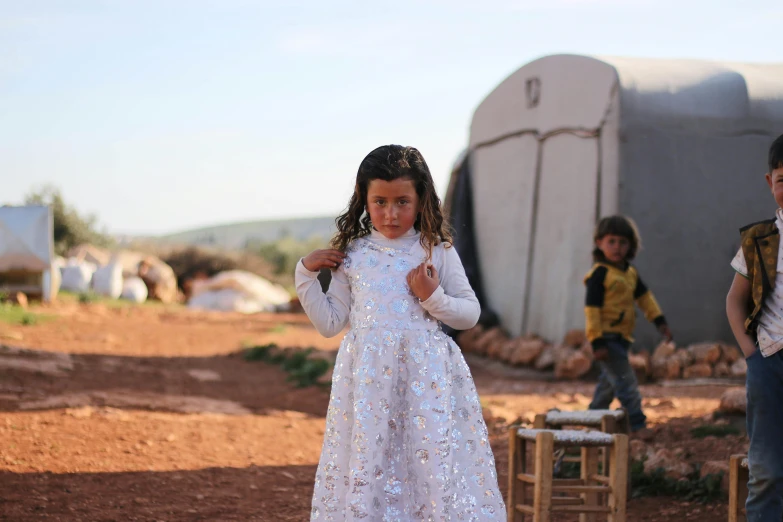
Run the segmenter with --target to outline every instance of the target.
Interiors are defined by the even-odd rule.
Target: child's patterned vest
[[[771,294],[775,287],[777,270],[777,261],[779,249],[780,235],[775,218],[748,225],[740,229],[743,255],[744,255],[748,271],[748,277],[751,283],[751,292],[754,308],[746,320],[745,325],[747,333],[755,334],[761,310],[765,299]]]

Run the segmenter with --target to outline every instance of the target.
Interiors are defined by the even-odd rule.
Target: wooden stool
[[[536,414],[533,427],[537,429],[561,429],[566,426],[571,427],[580,427],[597,429],[605,433],[613,434],[617,433],[629,435],[630,431],[629,421],[625,409],[621,408],[613,410],[607,409],[569,411],[551,410],[544,414]],[[600,460],[603,472],[609,468],[609,452],[603,447],[600,452]],[[580,462],[580,457],[564,457],[563,462]],[[629,467],[628,491],[627,495],[630,496],[631,490],[630,471]]]
[[[606,513],[608,522],[626,522],[626,511],[628,468],[628,436],[623,434],[610,434],[594,431],[525,429],[509,428],[509,471],[508,522],[523,522],[525,515],[532,515],[533,522],[552,522],[552,513],[580,513],[580,522],[595,522],[597,514]],[[554,452],[556,447],[579,447],[581,451],[581,479],[553,479]],[[608,470],[598,473],[598,452],[599,448],[607,448],[610,454]],[[535,443],[534,464],[531,471],[527,457],[527,442]],[[533,486],[532,503],[529,503],[527,491],[529,485]],[[553,493],[572,493],[580,496],[553,496]],[[607,499],[605,503],[598,502],[600,493]]]

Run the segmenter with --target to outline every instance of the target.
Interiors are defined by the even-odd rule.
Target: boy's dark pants
[[[748,368],[746,380],[747,400],[747,429],[750,445],[748,454],[749,470],[748,494],[746,509],[748,522],[775,522],[783,520],[783,350],[765,358],[758,350],[746,359]]]
[[[635,372],[628,361],[628,351],[630,347],[630,343],[621,337],[606,337],[609,354],[607,359],[599,362],[601,371],[591,404],[588,409],[607,409],[616,396],[628,413],[630,429],[636,431],[646,426],[646,417],[642,410],[642,400]]]

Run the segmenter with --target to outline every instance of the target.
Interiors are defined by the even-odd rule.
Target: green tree
[[[103,247],[111,246],[113,242],[112,238],[104,232],[98,230],[98,221],[96,215],[82,215],[74,208],[66,204],[59,189],[51,185],[47,185],[38,190],[33,191],[25,197],[25,203],[35,205],[47,205],[52,209],[55,252],[59,255],[64,255],[72,247],[87,243]]]

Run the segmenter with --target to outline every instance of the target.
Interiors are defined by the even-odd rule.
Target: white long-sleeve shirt
[[[439,321],[457,330],[466,330],[476,325],[480,314],[480,306],[473,290],[470,286],[459,256],[454,248],[448,248],[443,243],[433,248],[431,264],[435,266],[441,284],[426,301],[421,301],[422,307]],[[303,308],[318,331],[327,338],[338,335],[348,323],[351,301],[351,293],[349,281],[342,265],[332,272],[332,278],[328,291],[323,293],[317,277],[319,273],[308,270],[300,259],[295,272],[296,291]],[[401,237],[394,239],[389,239],[374,229],[367,239],[382,246],[408,249],[419,240],[419,233],[413,228]]]

